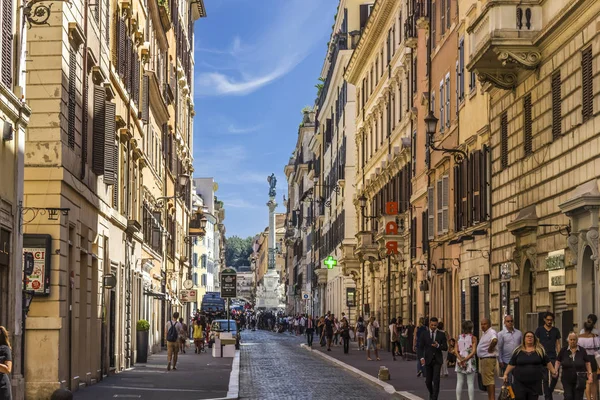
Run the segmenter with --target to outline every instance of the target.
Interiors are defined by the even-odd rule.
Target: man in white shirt
[[[495,376],[497,372],[496,369],[496,359],[498,356],[498,352],[496,347],[498,342],[497,334],[495,330],[491,328],[491,324],[489,318],[483,318],[481,321],[481,336],[477,348],[477,355],[480,360],[479,365],[479,372],[481,373],[483,385],[487,387],[488,396],[488,400],[495,400]]]
[[[522,332],[514,327],[514,317],[508,314],[504,319],[504,329],[498,333],[498,359],[502,374],[504,374],[505,369],[511,359],[513,351],[522,343]]]

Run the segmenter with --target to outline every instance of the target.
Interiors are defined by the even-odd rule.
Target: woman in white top
[[[398,347],[399,349],[398,335],[397,320],[398,319],[394,318],[390,321],[389,329],[391,348],[392,353],[393,357],[393,360],[396,361],[396,351]]]
[[[591,370],[595,376],[597,374],[598,368],[598,364],[595,358],[596,351],[600,350],[600,338],[592,332],[594,326],[592,322],[589,320],[584,323],[584,334],[579,335],[578,342],[579,346],[585,349],[590,358]],[[593,382],[591,384],[587,384],[586,389],[586,399],[591,400],[598,400],[598,379],[594,376]]]
[[[372,362],[370,350],[373,349],[375,353],[376,359],[377,361],[381,361],[380,360],[378,353],[377,345],[378,339],[376,331],[379,327],[379,325],[374,316],[370,316],[369,323],[367,327],[367,360]]]
[[[477,338],[472,334],[473,330],[473,323],[468,320],[462,323],[462,334],[459,336],[456,347],[454,349],[454,354],[456,357],[456,363],[455,370],[457,374],[456,396],[457,400],[461,400],[461,394],[464,384],[465,378],[466,378],[468,389],[469,400],[474,400],[474,381],[477,370],[475,360],[477,345]]]

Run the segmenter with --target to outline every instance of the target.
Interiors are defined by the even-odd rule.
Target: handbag
[[[500,393],[498,397],[498,400],[511,400],[515,398],[515,396],[511,386],[509,385],[503,385],[501,389]]]
[[[585,390],[587,382],[587,372],[577,372],[576,379],[576,390],[581,391]]]

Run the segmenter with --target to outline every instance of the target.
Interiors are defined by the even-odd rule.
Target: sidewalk
[[[147,364],[137,364],[131,369],[106,377],[103,381],[74,393],[74,398],[79,400],[116,398],[121,397],[135,398],[147,400],[161,400],[175,398],[179,400],[206,399],[238,398],[239,376],[239,351],[236,351],[236,358],[213,358],[211,353],[196,354],[188,350],[186,354],[179,353],[177,365],[177,370],[167,371],[167,355],[166,351],[149,356]]]
[[[390,380],[383,383],[392,385],[396,392],[402,398],[409,400],[427,400],[429,395],[425,383],[425,379],[417,376],[416,360],[405,361],[400,357],[396,357],[397,361],[393,361],[391,353],[386,350],[379,350],[381,361],[376,361],[372,351],[372,361],[367,361],[366,352],[358,350],[357,343],[351,341],[349,354],[343,354],[343,346],[333,346],[330,352],[326,351],[326,347],[321,347],[315,340],[312,351],[317,355],[326,358],[332,357],[341,362],[336,364],[348,369],[354,368],[369,376],[377,378],[380,366],[388,367],[390,374]],[[453,369],[449,369],[449,376],[441,378],[440,394],[438,398],[446,400],[455,399],[456,375]],[[476,399],[487,400],[487,394],[476,387],[475,394]],[[496,381],[496,399],[502,382],[498,377]],[[552,395],[554,400],[563,400],[562,394],[556,392]],[[462,398],[467,400],[468,396],[465,383]],[[311,350],[303,344],[304,349]],[[335,362],[329,359],[331,363]]]

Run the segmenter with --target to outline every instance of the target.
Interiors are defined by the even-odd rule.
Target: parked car
[[[221,332],[231,332],[232,337],[236,339],[236,344],[235,346],[236,350],[239,350],[240,342],[240,333],[237,328],[236,320],[219,319],[215,320],[211,323],[209,337],[209,348],[211,348],[214,343],[215,337],[219,337]],[[229,330],[228,327],[228,321],[229,323]]]

